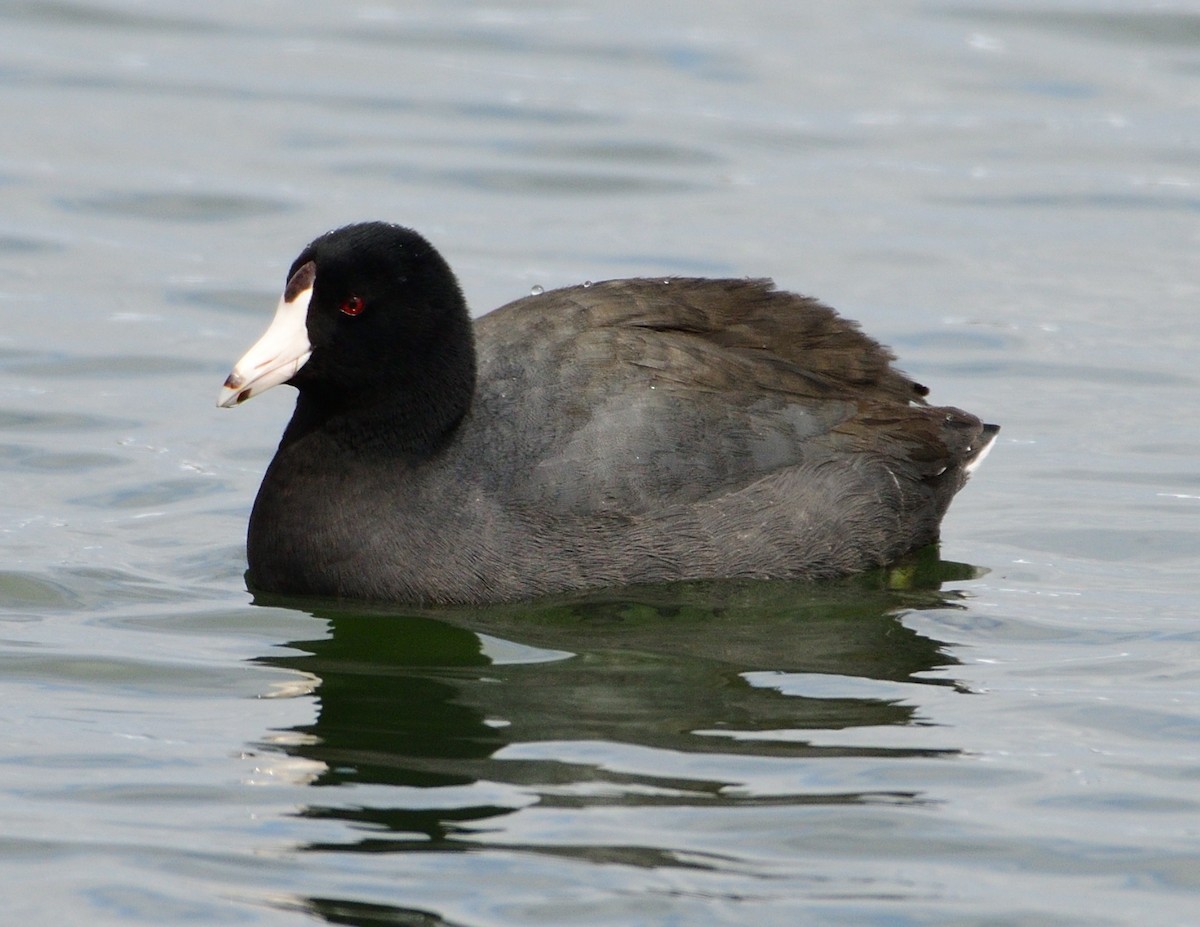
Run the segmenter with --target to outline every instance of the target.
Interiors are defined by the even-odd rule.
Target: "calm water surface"
[[[800,925],[1196,925],[1200,920],[1200,395],[1197,386],[1200,214],[1200,14],[1190,4],[1031,2],[645,4],[277,3],[0,0],[0,314],[0,889],[11,924]],[[454,265],[477,312],[539,287],[634,274],[762,274],[833,303],[891,345],[936,397],[1004,424],[1000,444],[948,517],[942,548],[893,570],[833,584],[705,584],[476,611],[356,610],[319,602],[254,601],[242,583],[244,521],[290,406],[284,389],[230,413],[213,407],[223,376],[265,324],[294,253],[320,230],[363,217],[398,220],[426,232]]]

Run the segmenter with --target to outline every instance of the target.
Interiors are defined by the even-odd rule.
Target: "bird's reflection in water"
[[[725,582],[610,592],[565,600],[471,609],[382,609],[262,598],[261,604],[300,607],[327,622],[327,636],[287,644],[288,653],[260,658],[262,663],[315,676],[316,721],[271,738],[269,747],[312,764],[314,791],[303,815],[350,823],[346,843],[311,845],[310,849],[373,852],[471,849],[480,824],[530,805],[733,805],[781,798],[758,796],[731,772],[749,758],[896,757],[934,755],[938,749],[818,745],[809,734],[858,728],[902,726],[916,723],[915,685],[954,685],[945,675],[923,675],[956,662],[942,643],[908,629],[901,618],[911,610],[956,607],[957,593],[941,591],[944,583],[977,576],[975,568],[940,560],[932,547],[902,566],[833,583]],[[802,778],[788,802],[919,801],[911,793],[804,792]],[[840,678],[854,695],[805,695],[770,679],[801,680]],[[393,787],[340,794],[339,785]],[[869,679],[904,685],[900,698],[896,686],[869,686]]]

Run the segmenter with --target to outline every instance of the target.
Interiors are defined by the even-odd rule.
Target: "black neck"
[[[475,357],[470,318],[465,333],[440,338],[436,351],[408,354],[384,382],[377,381],[352,390],[311,382],[300,387],[295,411],[281,441],[280,450],[317,432],[333,442],[339,450],[353,450],[358,454],[380,452],[392,457],[403,456],[422,459],[432,455],[452,437],[459,423],[470,409],[475,386]]]

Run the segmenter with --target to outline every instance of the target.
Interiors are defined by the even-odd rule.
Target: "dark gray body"
[[[434,603],[499,601],[593,587],[725,577],[830,577],[880,565],[936,540],[942,515],[996,429],[959,410],[926,406],[923,389],[893,368],[890,353],[816,301],[775,291],[767,280],[623,280],[554,291],[510,303],[475,322],[477,380],[470,410],[432,455],[390,454],[385,442],[351,447],[339,431],[316,429],[281,447],[261,486],[249,529],[250,576],[254,588],[379,600]]]

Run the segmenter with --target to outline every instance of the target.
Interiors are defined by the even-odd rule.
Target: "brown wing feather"
[[[824,396],[866,391],[901,402],[920,400],[928,391],[891,366],[895,355],[861,331],[857,325],[815,299],[777,290],[771,280],[670,278],[613,281],[562,291],[585,317],[584,327],[595,332],[617,329],[640,330],[656,333],[639,341],[648,352],[640,363],[673,370],[672,358],[660,356],[673,347],[684,352],[691,368],[680,374],[695,376],[717,388],[726,388],[731,380],[760,388],[810,395],[809,388]]]

